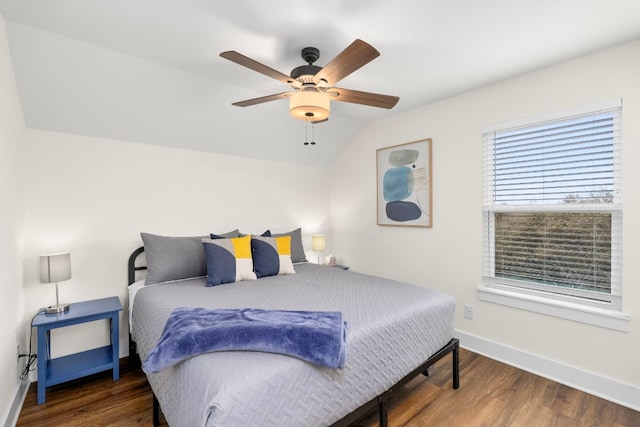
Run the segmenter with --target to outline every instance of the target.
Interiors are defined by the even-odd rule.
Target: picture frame
[[[377,224],[383,226],[432,227],[432,138],[376,149],[377,200]]]

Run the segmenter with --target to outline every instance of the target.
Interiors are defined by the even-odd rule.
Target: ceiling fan
[[[310,47],[303,48],[300,55],[308,64],[294,68],[288,76],[235,51],[222,52],[219,56],[253,70],[291,86],[293,91],[280,93],[233,103],[232,105],[244,107],[286,98],[290,98],[290,114],[295,118],[316,123],[328,120],[331,100],[353,103],[389,109],[393,108],[398,101],[399,97],[352,90],[335,87],[338,82],[380,55],[378,51],[366,42],[357,39],[325,66],[321,67],[313,64],[320,57],[318,48]]]

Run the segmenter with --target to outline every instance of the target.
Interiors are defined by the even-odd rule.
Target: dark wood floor
[[[542,427],[640,427],[640,413],[470,352],[461,348],[461,388],[453,391],[451,384],[451,356],[447,356],[435,365],[429,378],[420,376],[409,382],[391,403],[389,421],[390,426],[422,426],[473,427],[477,426]],[[47,388],[47,403],[36,405],[36,386],[32,383],[16,426],[63,426],[67,427],[104,426],[151,426],[152,396],[144,375],[139,368],[133,368],[123,358],[120,381],[112,382],[110,372]],[[363,427],[372,427],[378,424],[375,413],[357,424]]]

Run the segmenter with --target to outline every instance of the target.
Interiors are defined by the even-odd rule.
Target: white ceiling
[[[325,0],[321,2],[174,0],[0,0],[0,13],[6,21],[11,53],[27,127],[236,155],[328,166],[365,124],[513,76],[640,37],[640,0],[397,0]],[[286,74],[303,62],[299,51],[305,46],[319,47],[321,56],[316,65],[324,65],[358,37],[378,49],[382,55],[340,82],[340,87],[399,96],[400,101],[393,111],[333,101],[330,121],[314,127],[315,146],[304,146],[306,123],[290,118],[286,99],[244,108],[231,106],[232,102],[287,91],[286,85],[218,57],[221,51],[235,50]]]

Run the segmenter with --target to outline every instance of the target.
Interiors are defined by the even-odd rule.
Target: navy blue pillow
[[[263,237],[272,237],[271,233],[269,229],[268,229],[259,236]],[[237,234],[239,235],[235,237],[244,237],[248,235],[249,234],[239,233]]]
[[[210,239],[214,240],[228,238],[230,237],[223,235],[212,234],[214,233],[210,234]]]
[[[238,229],[236,229],[226,233],[216,234],[211,233],[210,236],[211,239],[235,238],[240,237],[239,234],[240,234]]]

